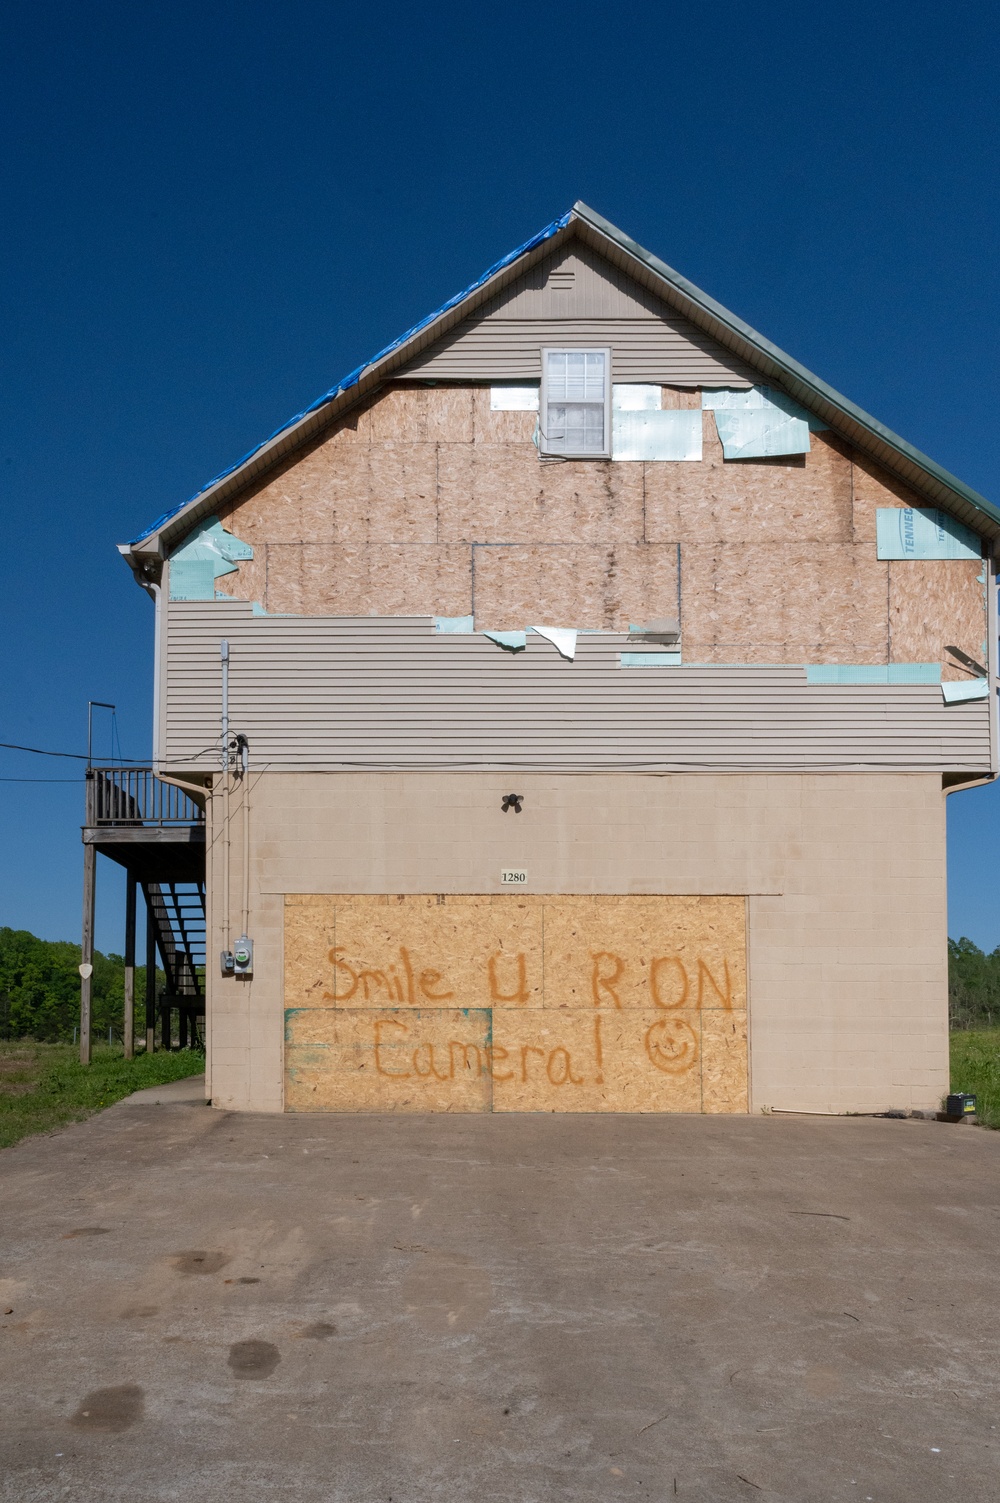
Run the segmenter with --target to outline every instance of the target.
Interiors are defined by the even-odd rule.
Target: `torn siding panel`
[[[903,664],[884,664],[854,665],[844,664],[806,665],[807,683],[812,684],[863,684],[878,685],[901,684],[938,684],[942,681],[940,665],[936,663],[907,663]]]
[[[214,566],[211,560],[176,558],[169,561],[169,597],[171,601],[185,602],[214,600],[216,588]]]
[[[972,701],[989,699],[990,695],[989,681],[983,677],[961,683],[947,682],[942,684],[942,694],[945,704],[966,703]]]
[[[809,425],[807,421],[776,410],[747,408],[717,410],[714,417],[726,460],[752,459],[803,454],[810,452]]]
[[[641,467],[579,461],[542,464],[533,445],[477,445],[440,451],[438,463],[438,501],[439,535],[442,540],[511,543],[610,544],[640,542],[643,534],[643,480]]]
[[[614,384],[612,390],[612,407],[619,411],[653,411],[660,410],[662,406],[662,388],[656,384]]]
[[[810,454],[785,460],[763,460],[735,465],[725,463],[712,411],[703,411],[703,459],[701,465],[647,466],[644,476],[646,535],[650,542],[699,542],[748,540],[754,542],[850,542],[851,536],[852,472],[847,448],[830,433],[814,434]]]
[[[676,667],[657,672],[621,670],[618,654],[628,648],[627,635],[580,635],[574,663],[564,662],[548,643],[529,632],[525,652],[506,653],[482,636],[437,635],[430,620],[253,618],[248,604],[170,606],[165,674],[167,757],[190,757],[215,743],[219,710],[218,640],[224,634],[232,643],[231,712],[251,739],[256,759],[279,769],[486,767],[591,770],[860,770],[981,770],[989,767],[989,715],[986,703],[947,708],[938,686],[808,685],[802,666]]]
[[[616,461],[671,462],[700,462],[702,458],[702,417],[697,411],[673,410],[626,410],[616,409],[612,418],[612,458]]]
[[[491,386],[490,391],[490,412],[522,411],[538,412],[540,398],[538,385],[508,385],[506,386]]]
[[[983,543],[977,534],[938,509],[907,507],[903,508],[879,508],[876,515],[877,551],[879,558],[889,560],[938,560],[981,559]]]
[[[539,619],[570,624],[584,630],[627,630],[629,622],[642,613],[665,616],[677,610],[677,554],[675,546],[619,545],[620,546],[482,547],[475,548],[475,609],[477,630],[508,630]]]
[[[224,529],[217,517],[209,517],[196,526],[171,554],[168,574],[169,598],[178,601],[211,600],[215,598],[216,580],[236,572],[240,563],[254,559],[254,550],[250,545]]]
[[[620,653],[620,663],[623,668],[672,667],[681,667],[682,656],[680,651],[656,651],[648,650],[639,652],[631,651],[624,651]]]
[[[487,631],[482,633],[498,646],[510,652],[522,651],[526,649],[527,630],[513,631]]]
[[[772,410],[806,422],[812,431],[825,431],[828,426],[778,389],[767,385],[756,385],[748,389],[710,389],[702,392],[702,406],[715,411],[740,410]]]
[[[267,548],[267,588],[265,604],[267,611],[311,615],[405,616],[409,615],[458,616],[472,614],[471,550],[461,545],[372,545],[367,547],[311,544],[302,546],[272,545]]]
[[[883,565],[888,569],[891,660],[895,662],[930,661],[941,662],[945,680],[967,680],[971,674],[945,650],[954,645],[976,661],[985,662],[984,649],[987,628],[985,591],[980,579],[983,564],[979,561],[927,561],[909,560]]]
[[[683,647],[688,662],[885,663],[888,655],[886,610],[887,568],[867,550],[843,543],[787,543],[781,547],[751,542],[681,545]]]
[[[446,634],[471,634],[475,631],[474,618],[470,615],[456,617],[433,617],[436,632]]]

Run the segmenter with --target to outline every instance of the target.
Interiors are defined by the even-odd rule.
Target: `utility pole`
[[[96,871],[96,847],[87,841],[84,847],[83,911],[80,973],[81,981],[80,1024],[80,1062],[88,1066],[91,1060],[92,996]],[[116,706],[106,702],[88,701],[87,807],[89,812],[91,805],[93,708],[98,707],[116,711]]]
[[[124,1058],[133,1059],[134,1050],[135,947],[136,933],[136,880],[132,872],[128,870],[126,888],[124,998]]]
[[[80,1033],[80,1063],[88,1066],[91,1060],[91,1028],[96,869],[96,847],[88,842],[84,847],[83,915],[80,974],[81,980]]]

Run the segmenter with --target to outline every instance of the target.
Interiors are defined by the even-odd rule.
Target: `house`
[[[580,202],[337,386],[198,495],[120,550],[156,602],[155,755],[159,774],[205,804],[208,909],[207,1040],[211,1100],[224,1108],[266,1111],[852,1111],[937,1107],[948,1086],[944,796],[997,775],[995,547],[1000,511],[836,392]]]

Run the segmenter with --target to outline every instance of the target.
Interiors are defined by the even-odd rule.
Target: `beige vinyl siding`
[[[754,377],[747,366],[724,354],[721,348],[680,319],[561,320],[553,319],[519,320],[493,318],[485,321],[468,320],[400,372],[398,379],[412,379],[416,376],[465,382],[539,380],[541,346],[611,347],[613,380],[623,382],[646,382],[682,386],[718,385],[750,386]]]
[[[604,318],[621,319],[676,317],[666,303],[652,291],[638,283],[635,278],[580,243],[562,249],[524,274],[475,310],[477,318],[572,319]]]
[[[575,662],[567,662],[541,637],[529,636],[527,651],[512,657],[481,636],[437,635],[428,618],[254,618],[247,603],[171,604],[167,628],[165,757],[196,770],[215,768],[220,711],[219,641],[231,642],[230,724],[250,737],[252,765],[273,770],[428,769],[815,771],[893,770],[977,773],[990,767],[989,706],[986,701],[945,707],[939,686],[808,686],[803,668],[792,665],[620,668],[618,654],[627,644],[623,634],[581,635]]]
[[[395,374],[398,380],[419,376],[462,381],[539,380],[542,345],[611,347],[614,380],[685,386],[708,384],[746,386],[755,380],[752,370],[630,276],[583,246],[562,251],[531,269]]]

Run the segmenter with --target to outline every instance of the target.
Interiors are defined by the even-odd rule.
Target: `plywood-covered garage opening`
[[[285,1103],[287,1111],[495,1111],[744,1112],[748,1109],[746,1003],[746,910],[743,896],[287,896],[285,910]]]

